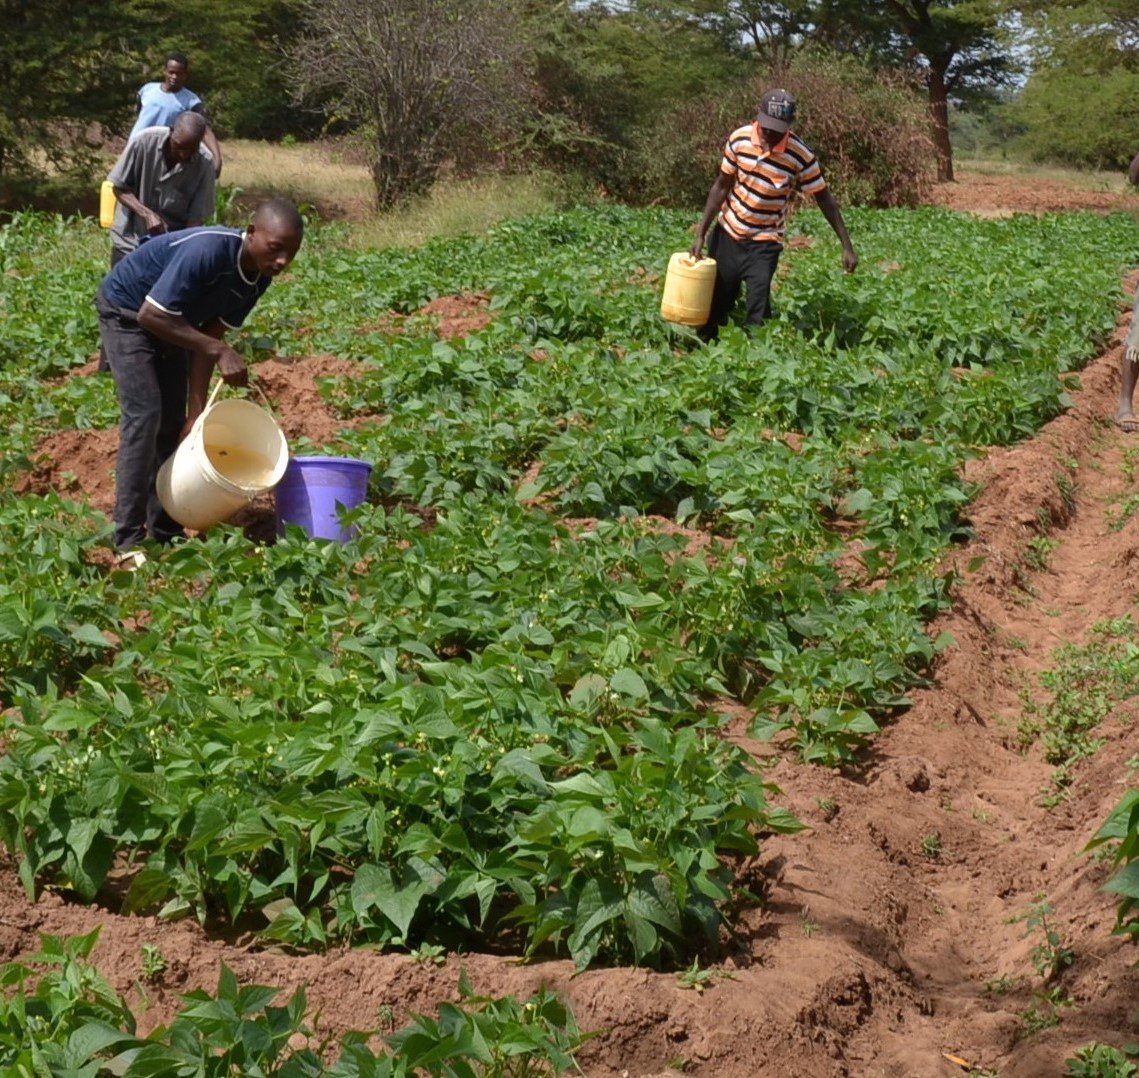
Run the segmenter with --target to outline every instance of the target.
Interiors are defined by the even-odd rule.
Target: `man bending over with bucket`
[[[273,279],[293,261],[303,239],[303,222],[294,204],[279,198],[259,206],[246,230],[212,226],[192,228],[151,238],[116,265],[104,279],[95,298],[102,343],[115,381],[121,414],[120,442],[117,455],[113,542],[122,568],[135,569],[146,560],[138,546],[145,537],[164,543],[185,533],[159,503],[155,481],[158,470],[205,407],[208,386],[215,365],[227,384],[247,385],[248,373],[244,359],[223,340],[226,329],[239,328]]]

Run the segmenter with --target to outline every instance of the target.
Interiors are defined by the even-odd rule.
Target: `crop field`
[[[0,657],[0,833],[30,900],[48,890],[113,913],[196,921],[213,937],[252,933],[260,946],[304,954],[349,945],[429,957],[479,951],[538,962],[567,957],[577,971],[633,966],[672,971],[713,967],[741,909],[762,901],[738,870],[776,834],[793,846],[803,825],[768,772],[776,759],[805,768],[857,767],[950,640],[926,627],[954,598],[944,553],[969,535],[966,460],[1029,436],[1065,408],[1082,365],[1105,344],[1119,317],[1121,268],[1139,259],[1139,238],[1130,217],[1078,214],[971,219],[943,209],[848,212],[861,266],[844,277],[833,237],[816,210],[797,214],[775,292],[776,317],[751,335],[732,325],[708,348],[659,319],[660,278],[669,253],[687,247],[691,214],[602,206],[506,221],[482,236],[431,242],[417,250],[352,250],[343,225],[313,227],[295,264],[271,289],[236,342],[253,360],[332,355],[352,368],[317,385],[344,427],[325,446],[294,439],[293,452],[333,452],[374,462],[368,504],[352,513],[360,534],[346,545],[310,541],[296,529],[274,543],[225,525],[159,554],[136,574],[106,568],[110,522],[86,502],[81,484],[48,493],[27,488],[42,440],[60,430],[103,431],[118,422],[111,379],[71,376],[98,344],[92,298],[106,255],[93,222],[27,215],[0,229]],[[127,1074],[187,1073],[204,1051],[246,1036],[209,1009],[246,1018],[269,1074],[393,1074],[442,1065],[442,1048],[486,1065],[487,1042],[566,1066],[582,1038],[552,994],[521,1003],[475,996],[374,1050],[349,1037],[335,1071],[288,1044],[306,1014],[303,995],[281,1010],[224,972],[216,993],[187,1002],[181,1035],[142,1041],[94,988],[52,1028],[72,1067],[118,1053]],[[486,325],[447,340],[422,308],[442,296],[485,301]],[[51,941],[42,961],[78,976],[95,941]],[[69,1043],[74,1029],[99,1027],[106,1039]],[[747,729],[726,737],[727,718],[745,713]]]

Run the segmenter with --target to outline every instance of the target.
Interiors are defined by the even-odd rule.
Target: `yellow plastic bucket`
[[[100,187],[99,219],[101,227],[109,229],[113,226],[115,212],[117,201],[113,184],[108,180],[104,180]]]
[[[710,258],[693,259],[688,252],[679,252],[671,255],[666,276],[661,306],[661,315],[666,321],[693,326],[702,326],[708,322],[716,273],[716,261]]]
[[[156,483],[160,501],[169,515],[185,527],[201,531],[227,518],[259,494],[271,490],[282,478],[288,465],[288,446],[283,433],[269,412],[248,400],[228,399],[209,404],[172,456],[165,461],[159,470]]]

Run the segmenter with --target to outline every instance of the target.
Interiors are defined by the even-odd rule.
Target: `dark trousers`
[[[112,245],[110,257],[110,269],[114,269],[115,266],[126,257],[129,252],[124,251]],[[99,359],[98,370],[101,372],[109,372],[110,368],[104,348],[101,343],[99,353]]]
[[[737,241],[719,225],[715,224],[708,246],[708,255],[716,260],[717,272],[708,322],[696,332],[703,341],[714,340],[720,327],[728,318],[736,302],[742,284],[746,284],[747,306],[746,316],[748,324],[758,324],[771,315],[770,287],[782,248],[781,244],[773,241]]]
[[[130,550],[148,535],[161,543],[184,534],[181,526],[164,511],[156,494],[155,478],[160,465],[176,450],[186,415],[189,357],[187,352],[155,337],[140,326],[131,312],[121,311],[109,305],[100,294],[96,299],[101,341],[115,382],[121,413],[120,441],[116,461],[116,489],[114,515],[114,545],[117,550]]]

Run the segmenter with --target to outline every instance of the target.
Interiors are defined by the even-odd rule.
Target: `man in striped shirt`
[[[697,333],[705,342],[713,339],[733,308],[742,283],[747,285],[747,323],[758,324],[771,314],[770,287],[781,251],[789,198],[795,189],[813,197],[842,244],[842,261],[845,272],[853,272],[858,262],[838,204],[826,184],[814,152],[790,130],[795,108],[795,98],[783,88],[763,93],[756,120],[732,132],[725,146],[720,172],[709,193],[690,254],[698,259],[702,254],[708,228],[718,216],[709,241],[708,255],[717,261],[717,273],[709,320]]]

